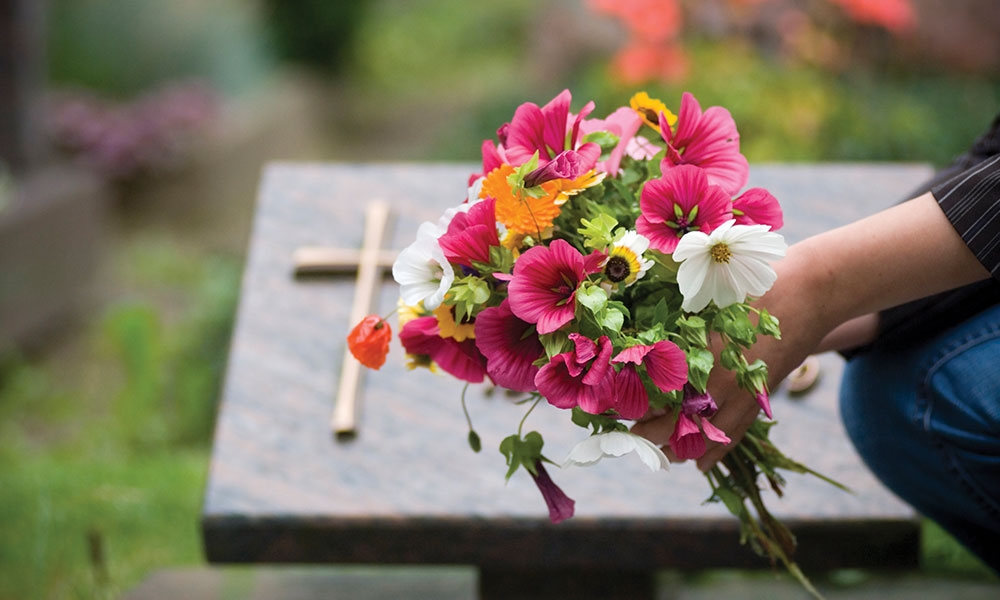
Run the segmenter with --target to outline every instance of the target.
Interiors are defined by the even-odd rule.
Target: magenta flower
[[[510,308],[515,315],[526,322],[536,324],[538,333],[545,334],[555,331],[573,319],[575,308],[575,293],[581,282],[590,274],[598,272],[605,256],[597,252],[585,256],[564,240],[556,239],[548,246],[535,246],[523,253],[515,263],[512,278],[508,286]]]
[[[773,417],[769,399],[769,394],[766,389],[756,393],[755,398],[758,405],[769,419]]]
[[[703,113],[697,100],[689,93],[684,92],[682,98],[675,131],[667,124],[664,114],[660,115],[661,134],[667,145],[667,153],[660,165],[663,173],[680,165],[693,165],[705,169],[710,182],[721,187],[731,197],[746,185],[749,175],[748,160],[740,153],[739,134],[729,110],[721,107],[711,107]]]
[[[399,338],[408,355],[425,356],[438,365],[441,369],[459,379],[472,383],[482,383],[486,374],[486,359],[478,350],[474,339],[467,339],[460,342],[451,337],[441,338],[437,318],[433,316],[425,316],[408,321],[402,328],[399,334]]]
[[[635,137],[643,123],[642,119],[635,110],[629,107],[621,107],[604,119],[588,119],[581,123],[581,133],[585,135],[599,131],[606,131],[618,137],[619,141],[606,160],[598,162],[596,170],[604,172],[613,177],[619,174],[621,161],[630,145],[634,143]]]
[[[495,200],[491,198],[475,203],[465,212],[457,212],[449,223],[447,231],[438,238],[438,242],[448,262],[473,268],[473,261],[489,264],[490,260],[490,247],[500,245],[495,214]]]
[[[531,392],[536,390],[534,380],[539,368],[532,363],[544,354],[544,349],[535,331],[534,326],[516,317],[510,309],[509,300],[505,299],[499,306],[487,308],[477,315],[475,323],[475,337],[477,348],[486,358],[486,366],[488,374],[495,384],[501,387],[520,392]]]
[[[616,403],[615,372],[610,363],[611,354],[613,350],[610,339],[606,336],[601,336],[596,342],[578,333],[571,333],[568,338],[575,345],[573,350],[553,356],[550,362],[541,367],[535,377],[535,384],[539,392],[553,405],[559,408],[572,408],[578,406],[587,413],[600,414],[614,407]]]
[[[638,365],[643,365],[648,376],[659,389],[665,392],[681,389],[687,381],[687,365],[685,353],[672,342],[664,340],[651,345],[637,345],[625,349],[612,359],[612,363],[624,363],[616,378],[618,394],[614,408],[619,415],[626,419],[637,419],[645,415],[649,407],[649,399],[638,372]]]
[[[720,187],[710,184],[706,174],[702,169],[689,165],[681,165],[664,173],[662,178],[648,181],[642,189],[640,201],[640,215],[636,223],[636,230],[650,240],[652,248],[668,254],[673,252],[682,236],[689,231],[701,231],[707,234],[720,225],[732,218],[732,203],[729,196]]]
[[[576,179],[589,171],[596,162],[601,153],[600,147],[595,144],[585,144],[580,151],[570,150],[563,151],[550,161],[527,174],[524,179],[524,187],[534,187],[555,179]]]
[[[573,516],[575,508],[575,501],[568,497],[551,478],[545,469],[541,461],[537,461],[534,465],[534,472],[529,471],[535,483],[542,495],[549,510],[549,518],[552,523],[558,523]]]
[[[564,150],[582,150],[589,145],[597,149],[596,157],[589,149],[585,156],[593,156],[593,162],[584,169],[584,173],[593,168],[600,153],[599,147],[592,143],[580,145],[580,122],[594,109],[594,103],[590,102],[575,116],[569,112],[571,97],[569,90],[564,90],[545,106],[540,108],[534,103],[525,103],[518,107],[510,123],[498,131],[498,136],[503,147],[502,153],[509,165],[518,166],[529,161],[537,151],[539,155],[539,165],[543,166],[553,159]]]
[[[733,201],[732,211],[737,224],[750,225],[762,224],[770,226],[772,232],[779,229],[783,226],[783,212],[777,199],[765,189],[760,187],[747,190]]]
[[[715,414],[717,407],[710,395],[704,392],[700,392],[691,386],[687,384],[684,388],[684,398],[674,431],[669,440],[670,448],[678,458],[683,460],[700,458],[706,452],[706,438],[719,443],[728,444],[731,440],[722,430],[714,426],[708,419]]]

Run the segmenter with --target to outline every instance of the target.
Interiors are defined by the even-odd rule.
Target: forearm
[[[849,320],[936,293],[988,278],[989,274],[963,242],[929,193],[913,200],[893,207],[870,217],[808,239],[790,248],[786,259],[776,266],[779,280],[800,288],[783,292],[801,297],[802,308],[807,308],[827,332]],[[772,296],[780,290],[775,289],[767,295]]]

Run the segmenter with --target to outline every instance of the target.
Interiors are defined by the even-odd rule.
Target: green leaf
[[[696,388],[702,392],[706,389],[709,374],[714,364],[714,357],[712,353],[704,348],[689,348],[686,352],[689,372],[688,377],[689,382]]]
[[[584,245],[591,248],[604,249],[611,245],[614,238],[613,232],[614,228],[618,225],[618,221],[614,217],[601,213],[591,220],[585,219],[579,220],[584,226],[576,231],[584,237]]]
[[[531,431],[522,438],[515,434],[510,435],[502,440],[499,447],[500,452],[505,456],[508,468],[505,478],[509,480],[519,467],[523,467],[533,475],[537,475],[536,464],[544,459],[541,452],[544,442],[541,434],[536,431]]]
[[[584,143],[590,142],[597,143],[602,149],[601,160],[605,159],[618,144],[620,139],[619,137],[607,131],[597,131],[586,135],[582,138]]]
[[[714,497],[723,503],[732,515],[743,518],[742,517],[746,512],[746,508],[742,499],[739,494],[728,488],[720,487],[715,490]]]
[[[543,334],[539,335],[539,339],[543,345],[547,358],[551,359],[555,355],[563,353],[567,347],[568,335],[564,332],[560,330],[547,334]]]
[[[733,343],[726,343],[720,355],[720,364],[725,368],[731,371],[736,371],[740,369],[746,364],[743,355],[741,347],[737,344]]]
[[[598,318],[600,325],[609,332],[620,333],[625,321],[625,315],[619,310],[608,307],[606,310],[602,311]]]
[[[708,346],[707,329],[707,324],[705,320],[698,316],[693,315],[691,316],[682,316],[675,321],[678,327],[678,332],[683,340],[687,341],[691,345],[697,347],[704,348]],[[666,304],[662,299],[657,306],[657,312],[663,306],[662,310],[666,314]]]
[[[744,304],[735,304],[720,310],[713,321],[713,329],[724,334],[744,347],[751,347],[756,341],[756,335],[755,328],[749,318],[749,313]]]
[[[760,309],[758,316],[757,333],[770,336],[776,339],[781,339],[780,327],[779,320],[768,312],[766,309]]]
[[[590,310],[595,316],[607,306],[608,296],[604,289],[597,285],[589,285],[585,284],[577,290],[576,295],[577,302]]]

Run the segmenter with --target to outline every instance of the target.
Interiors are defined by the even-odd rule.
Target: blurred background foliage
[[[50,134],[64,157],[87,159],[115,189],[107,257],[86,315],[54,340],[2,353],[0,373],[0,598],[112,598],[159,567],[202,563],[198,523],[215,408],[238,296],[239,279],[259,169],[265,160],[479,160],[479,145],[525,101],[545,103],[565,87],[574,93],[574,110],[592,98],[603,116],[643,88],[675,107],[685,89],[706,105],[724,105],[733,112],[750,163],[774,161],[920,161],[942,166],[983,131],[1000,107],[1000,50],[992,53],[1000,6],[991,0],[899,0],[914,10],[907,26],[850,12],[863,4],[846,0],[616,0],[613,10],[598,0],[506,0],[473,4],[462,0],[360,0],[353,2],[254,0],[48,0],[47,58]],[[987,577],[985,570],[931,524],[927,524],[927,570],[960,576]],[[178,124],[134,111],[169,96],[154,112],[187,115],[191,137],[154,135],[150,123],[175,134]],[[210,110],[189,113],[191,97],[164,92],[185,81],[210,91]],[[141,162],[135,155],[164,156],[154,146],[168,147],[171,161]],[[652,16],[644,32],[628,15]],[[99,155],[124,168],[100,169]],[[218,157],[242,157],[235,167]]]

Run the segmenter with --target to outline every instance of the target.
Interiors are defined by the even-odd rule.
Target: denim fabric
[[[852,441],[865,462],[886,486],[924,515],[936,521],[1000,574],[1000,306],[995,306],[930,339],[905,348],[875,349],[850,360],[845,370],[840,397],[842,418]]]

